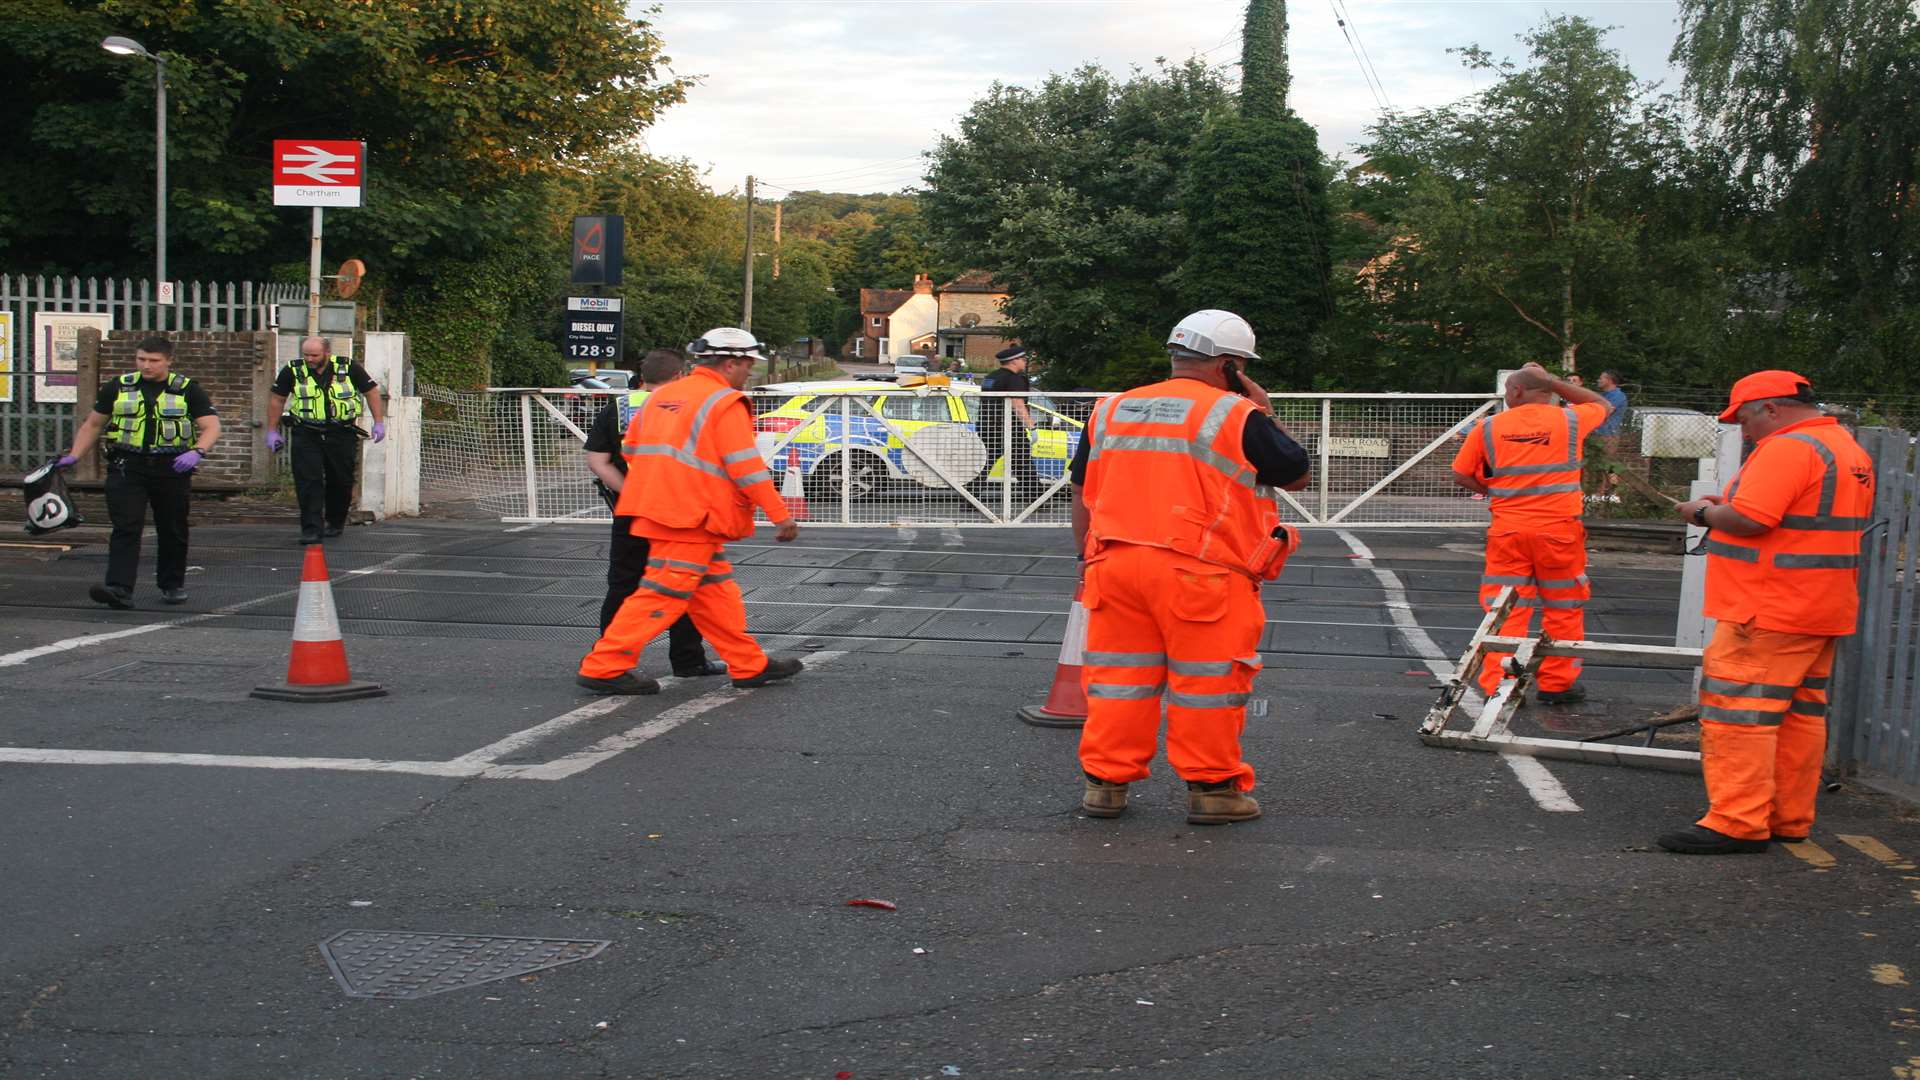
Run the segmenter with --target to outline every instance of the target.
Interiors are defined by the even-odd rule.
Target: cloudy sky
[[[669,109],[645,139],[651,153],[694,160],[715,190],[737,189],[751,173],[773,190],[892,191],[918,182],[919,159],[995,81],[1026,86],[1089,62],[1117,72],[1196,54],[1222,66],[1237,63],[1243,0],[664,0],[655,13],[633,7],[663,35],[674,74],[699,78],[684,104]],[[1501,57],[1524,58],[1517,36],[1552,14],[1575,14],[1617,29],[1608,38],[1639,77],[1678,85],[1666,59],[1676,30],[1673,0],[1618,0],[1571,3],[1485,0],[1299,0],[1288,7],[1294,107],[1319,130],[1324,150],[1345,155],[1384,106],[1406,110],[1446,103],[1470,94],[1488,80],[1465,70],[1447,48],[1477,42]]]

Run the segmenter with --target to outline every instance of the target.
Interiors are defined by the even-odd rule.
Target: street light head
[[[129,56],[139,56],[153,59],[152,54],[140,43],[124,36],[110,36],[102,40],[101,47],[105,50],[116,55]]]

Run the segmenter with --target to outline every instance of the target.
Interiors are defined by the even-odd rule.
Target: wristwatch
[[[1692,518],[1696,524],[1702,527],[1708,527],[1708,523],[1706,519],[1707,505],[1704,504],[1695,508],[1692,514]]]

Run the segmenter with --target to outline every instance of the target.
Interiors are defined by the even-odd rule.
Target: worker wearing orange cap
[[[1489,497],[1493,516],[1485,539],[1485,564],[1480,587],[1480,606],[1489,611],[1501,588],[1512,586],[1517,592],[1515,605],[1500,629],[1502,636],[1525,636],[1535,607],[1541,607],[1543,632],[1557,640],[1584,640],[1584,606],[1591,593],[1587,575],[1581,475],[1584,438],[1607,421],[1613,408],[1598,392],[1548,374],[1538,363],[1531,363],[1508,375],[1504,388],[1507,409],[1470,433],[1451,464],[1456,484]],[[1585,692],[1578,684],[1580,661],[1565,657],[1546,657],[1538,668],[1539,701],[1548,705],[1584,700]],[[1507,653],[1488,653],[1478,679],[1483,692],[1493,694],[1503,679]],[[1570,403],[1564,407],[1552,404],[1556,394]]]
[[[1234,313],[1209,308],[1183,318],[1167,340],[1173,377],[1107,399],[1097,407],[1071,464],[1074,534],[1085,563],[1080,597],[1088,618],[1082,680],[1089,710],[1080,741],[1084,811],[1089,817],[1114,818],[1126,810],[1129,783],[1148,777],[1165,701],[1167,759],[1188,786],[1188,823],[1223,824],[1258,818],[1254,768],[1242,759],[1240,742],[1250,690],[1261,665],[1258,648],[1266,623],[1259,584],[1277,576],[1299,538],[1280,523],[1270,488],[1300,489],[1310,482],[1308,455],[1272,420],[1269,394],[1241,373],[1241,364],[1258,360],[1252,326]]]
[[[1702,766],[1711,809],[1697,824],[1657,838],[1663,849],[1688,854],[1724,854],[1765,851],[1769,839],[1790,843],[1804,841],[1811,829],[1826,737],[1827,687],[1837,640],[1854,632],[1858,605],[1857,578],[1861,536],[1873,512],[1873,462],[1846,430],[1820,409],[1804,376],[1772,369],[1749,375],[1736,382],[1720,421],[1737,423],[1755,447],[1725,493],[1678,504],[1680,516],[1710,530],[1705,545],[1708,571],[1703,613],[1718,624],[1703,657],[1700,698]]]

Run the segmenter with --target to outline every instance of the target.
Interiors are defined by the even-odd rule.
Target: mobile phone
[[[1233,361],[1227,361],[1223,366],[1223,375],[1226,387],[1230,392],[1242,396],[1246,396],[1248,392],[1245,382],[1241,377],[1238,364]]]

